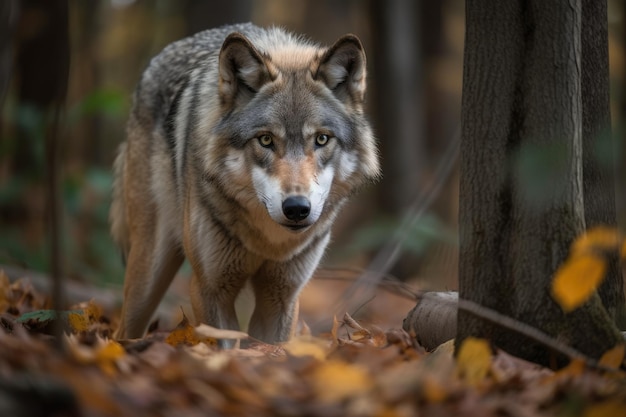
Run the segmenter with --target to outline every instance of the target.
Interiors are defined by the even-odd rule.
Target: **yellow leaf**
[[[469,337],[465,339],[459,349],[457,360],[457,373],[462,378],[471,386],[478,386],[485,378],[491,368],[492,356],[492,352],[488,342],[483,339]]]
[[[80,343],[75,335],[68,335],[65,339],[67,347],[73,358],[82,364],[95,364],[107,375],[112,376],[117,372],[116,361],[126,355],[125,349],[119,343],[112,340],[104,340],[97,336],[93,346],[87,346]]]
[[[98,321],[102,315],[102,309],[100,305],[96,304],[94,300],[90,300],[87,304],[83,309],[83,311],[84,315],[88,317],[88,318],[91,323],[94,323]]]
[[[614,250],[618,247],[620,238],[619,233],[617,229],[604,226],[599,226],[590,229],[576,239],[572,245],[571,254],[574,255],[596,251],[609,250]]]
[[[108,375],[114,375],[116,371],[115,361],[124,356],[126,353],[123,347],[118,343],[110,339],[106,344],[99,348],[97,352],[95,358],[96,362],[102,371]]]
[[[87,331],[89,326],[89,318],[81,310],[80,312],[69,312],[67,316],[67,320],[73,332],[80,332]]]
[[[610,349],[602,355],[599,361],[599,364],[608,368],[615,369],[619,369],[624,360],[625,352],[625,344],[621,343]]]
[[[300,357],[310,356],[320,361],[324,360],[328,352],[328,347],[326,343],[320,339],[317,339],[309,337],[299,337],[291,340],[283,346],[286,351],[293,356]]]
[[[91,325],[96,324],[102,315],[102,308],[92,300],[87,303],[82,303],[78,306],[79,310],[67,311],[67,321],[70,327],[73,332],[80,332],[87,331]]]
[[[338,402],[353,396],[367,393],[373,386],[372,378],[365,369],[359,366],[339,361],[333,360],[320,363],[313,373],[313,382],[318,398],[323,401],[328,402]]]
[[[202,341],[199,337],[196,336],[195,328],[190,324],[187,318],[183,312],[183,318],[177,326],[168,336],[165,341],[167,343],[174,347],[178,346],[182,344],[190,346],[194,346]]]
[[[109,361],[118,359],[126,354],[125,350],[122,345],[117,342],[112,340],[108,340],[106,344],[99,349],[96,356],[98,360],[107,360]]]
[[[604,278],[606,270],[606,262],[600,257],[592,253],[583,253],[576,256],[570,256],[566,261],[557,271],[552,283],[552,294],[554,298],[565,311],[569,312],[578,307],[590,298],[594,291]]]

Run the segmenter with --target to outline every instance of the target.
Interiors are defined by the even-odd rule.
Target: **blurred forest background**
[[[62,259],[63,276],[102,285],[120,285],[124,271],[120,256],[109,235],[108,220],[111,186],[111,165],[118,145],[123,139],[132,91],[149,59],[170,42],[199,31],[229,23],[249,21],[259,25],[280,25],[328,46],[344,33],[355,33],[363,41],[368,57],[368,111],[378,136],[383,164],[383,179],[353,200],[338,220],[325,264],[366,267],[374,254],[395,237],[399,226],[404,231],[403,254],[391,272],[403,280],[418,280],[431,289],[456,289],[458,171],[454,160],[451,174],[441,179],[440,165],[459,142],[464,30],[464,2],[460,0],[239,0],[219,1],[197,0],[100,0],[59,2],[48,0],[3,0],[0,6],[0,93],[2,106],[0,124],[0,264],[41,271],[49,270],[49,236],[47,222],[45,134],[50,124],[50,116],[45,110],[64,83],[57,73],[69,62],[66,94],[62,111],[59,137]],[[622,1],[609,0],[609,25],[613,123],[618,153],[621,163],[619,179],[621,226],[625,224],[625,145],[621,135],[626,105],[625,87],[626,12]],[[443,185],[435,200],[414,227],[400,226],[407,212],[418,202],[427,201],[423,193],[439,181]],[[533,173],[539,182],[542,173]]]

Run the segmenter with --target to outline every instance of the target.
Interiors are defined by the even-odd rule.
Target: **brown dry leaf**
[[[334,342],[338,342],[338,331],[340,324],[340,323],[337,319],[336,315],[334,315],[333,318],[333,325],[331,331],[331,335]]]
[[[559,370],[552,375],[549,376],[544,379],[544,383],[551,383],[557,380],[569,379],[576,378],[580,377],[584,372],[586,368],[586,365],[583,359],[573,359],[567,366]]]
[[[110,379],[103,378],[98,374],[91,372],[80,367],[73,366],[68,362],[64,362],[55,367],[54,374],[56,378],[60,378],[71,386],[81,403],[81,407],[84,411],[84,415],[115,416],[120,416],[124,415],[119,403],[111,399]],[[50,415],[62,415],[59,413],[53,414]]]
[[[85,315],[88,317],[91,322],[95,322],[99,320],[102,316],[103,312],[102,311],[102,307],[98,304],[92,298],[85,306],[81,305]]]
[[[604,259],[593,253],[580,253],[582,254],[570,256],[566,261],[557,271],[552,283],[552,294],[554,298],[565,311],[569,312],[575,309],[585,302],[593,294],[595,290],[604,278],[606,270],[606,263]]]
[[[623,243],[620,253],[620,256],[622,260],[626,260],[626,239]]]
[[[332,360],[321,363],[313,372],[313,382],[315,390],[319,399],[325,402],[338,402],[359,394],[363,395],[373,387],[373,381],[367,370],[358,365],[349,364],[343,361]]]
[[[18,316],[28,312],[48,308],[49,304],[49,298],[35,291],[31,283],[24,279],[19,279],[11,283],[7,274],[2,270],[0,270],[0,312],[10,312],[11,315]]]
[[[492,352],[488,342],[483,339],[470,337],[465,339],[459,349],[457,360],[457,374],[471,386],[475,387],[482,383],[490,371],[492,360]]]
[[[107,376],[114,376],[116,373],[116,362],[127,354],[122,345],[115,341],[111,340],[107,340],[97,337],[93,346],[87,346],[80,343],[76,335],[71,334],[65,338],[66,345],[73,358],[81,364],[89,365],[90,364],[96,364]]]
[[[346,312],[344,315],[343,320],[344,324],[345,324],[349,327],[357,331],[366,332],[368,331],[365,329],[355,320]]]
[[[165,340],[165,342],[175,347],[181,345],[193,346],[203,341],[203,340],[196,335],[195,328],[190,324],[188,319],[183,312],[183,317],[181,321],[173,331],[169,334]]]
[[[345,324],[349,330],[347,331],[354,330],[348,334],[348,340],[342,339],[335,339],[338,343],[345,344],[356,343],[379,347],[383,347],[388,345],[388,341],[386,333],[380,329],[374,326],[370,329],[364,327],[360,324],[347,313],[345,313],[343,319],[343,324]],[[334,328],[339,323],[334,323],[333,327],[334,337],[336,337],[337,330]]]
[[[625,354],[626,348],[625,344],[621,343],[610,349],[602,355],[599,361],[599,364],[608,368],[615,369],[619,369],[623,362]]]
[[[290,341],[283,345],[284,349],[291,355],[297,357],[304,357],[309,356],[321,361],[325,360],[329,351],[329,346],[327,342],[321,339],[310,337],[298,337],[290,340]]]
[[[0,270],[0,312],[6,312],[10,306],[10,293],[11,295],[10,281],[4,270]]]

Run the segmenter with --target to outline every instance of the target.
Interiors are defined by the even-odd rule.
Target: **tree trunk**
[[[413,0],[398,0],[384,1],[374,0],[369,2],[373,31],[373,43],[371,63],[376,83],[373,87],[370,98],[374,112],[375,129],[380,139],[381,154],[385,156],[381,161],[384,175],[378,188],[380,207],[384,215],[400,219],[405,216],[425,182],[425,169],[427,165],[423,98],[424,92],[421,83],[424,74],[423,57],[420,39],[420,22],[417,18],[418,3]],[[408,254],[401,254],[391,267],[390,273],[403,279],[416,271],[419,265],[419,260]]]
[[[415,5],[414,0],[394,0],[389,2],[371,1],[371,14],[375,27],[372,65],[377,79],[382,80],[373,93],[377,128],[381,137],[381,153],[386,156],[382,161],[384,175],[380,188],[381,194],[380,199],[385,211],[395,216],[401,216],[411,204],[416,194],[422,178],[424,162],[423,135],[423,113],[420,91],[418,84],[421,77],[422,68],[419,61],[420,54],[414,9]]]
[[[0,4],[0,109],[4,104],[5,95],[7,91],[11,77],[13,60],[13,47],[12,42],[16,25],[18,12],[18,4],[16,0],[6,0]],[[0,118],[0,135],[4,133],[2,130],[2,118]]]
[[[616,201],[614,176],[615,164],[615,147],[611,133],[608,53],[608,35],[607,6],[605,1],[591,0],[582,0],[582,30],[581,35],[582,58],[581,67],[582,71],[581,88],[583,115],[582,125],[583,145],[583,191],[586,228],[590,228],[599,225],[606,225],[617,229]],[[623,279],[617,251],[608,258],[607,276],[599,289],[599,295],[607,311],[613,319],[623,316],[624,304],[624,296]]]
[[[460,296],[527,323],[569,344],[592,357],[598,357],[621,339],[597,295],[572,314],[565,314],[550,296],[550,283],[555,271],[568,255],[570,242],[585,228],[585,206],[583,198],[583,134],[583,114],[588,107],[583,104],[582,93],[592,86],[582,88],[581,2],[530,0],[495,2],[484,0],[468,0],[466,4],[466,37],[463,88],[460,199],[460,233],[461,241],[459,278]],[[552,362],[552,355],[540,345],[460,311],[457,344],[469,336],[485,337],[511,353],[544,364]],[[607,114],[598,114],[596,120],[608,120]]]

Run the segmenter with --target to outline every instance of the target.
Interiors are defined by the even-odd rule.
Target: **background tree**
[[[597,0],[565,1],[522,0],[502,2],[468,0],[466,4],[466,39],[464,59],[460,199],[460,235],[461,239],[459,278],[460,296],[532,325],[593,357],[597,357],[622,339],[601,301],[613,311],[624,302],[617,264],[610,268],[603,300],[595,296],[582,307],[566,315],[550,296],[550,282],[557,268],[567,258],[570,242],[588,226],[600,223],[615,226],[614,197],[610,169],[601,168],[592,150],[609,127],[608,88],[608,52],[606,32],[606,2]],[[513,333],[460,311],[457,335],[457,345],[469,336],[486,337],[508,352],[542,363],[549,363],[552,358],[546,349]]]

